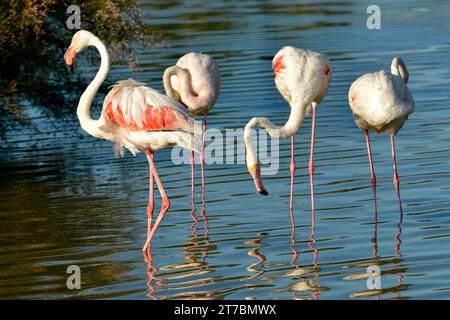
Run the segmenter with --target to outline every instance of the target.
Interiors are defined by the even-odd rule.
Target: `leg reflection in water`
[[[315,229],[315,211],[312,212],[311,232],[309,236],[310,241],[309,241],[308,245],[311,250],[313,259],[312,260],[312,268],[302,268],[300,264],[296,261],[299,259],[299,254],[295,246],[296,245],[295,234],[295,223],[292,211],[290,212],[291,218],[291,243],[290,248],[293,254],[290,262],[295,268],[294,272],[290,272],[287,274],[301,280],[290,286],[290,290],[294,292],[294,298],[299,299],[303,298],[297,295],[300,293],[311,292],[313,300],[317,300],[320,293],[329,289],[318,284],[319,275],[318,262],[318,251],[314,245],[316,241],[314,237]],[[304,278],[312,273],[313,278],[308,280]]]
[[[153,265],[151,250],[146,250],[148,251],[142,251],[142,253],[147,264],[147,270],[146,270],[148,278],[147,281],[148,292],[147,295],[148,297],[154,300],[155,300],[159,299],[154,295],[155,289],[154,284],[153,286],[153,281],[158,279],[155,276],[158,270]]]

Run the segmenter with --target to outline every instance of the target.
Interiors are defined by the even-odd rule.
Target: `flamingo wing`
[[[103,109],[104,116],[111,122],[127,130],[134,131],[171,131],[180,130],[192,132],[190,118],[184,106],[175,100],[164,95],[158,91],[148,87],[143,84],[132,79],[128,79],[116,83],[106,97],[104,102]]]

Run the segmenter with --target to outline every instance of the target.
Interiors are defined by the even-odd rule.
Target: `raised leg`
[[[145,244],[142,250],[145,251],[149,249],[151,241],[157,229],[165,214],[170,207],[170,203],[159,177],[159,176],[154,163],[153,157],[148,155],[146,151],[148,161],[150,165],[151,171],[154,177],[163,202],[161,208],[161,210],[152,228]]]
[[[202,128],[202,148],[200,157],[201,165],[201,169],[202,189],[202,201],[204,205],[205,203],[205,185],[204,166],[205,159],[204,158],[205,142],[205,138],[207,121],[207,114],[205,111],[204,116]]]
[[[314,165],[313,161],[314,157],[314,151],[315,133],[316,113],[316,106],[317,105],[313,104],[312,113],[313,111],[312,120],[312,128],[311,139],[310,154],[309,165],[310,181],[311,197],[311,201],[312,211],[316,210],[315,209],[314,202]]]
[[[295,161],[294,156],[295,158],[294,152],[295,148],[294,135],[292,135],[291,140],[291,157],[290,170],[291,176],[290,195],[290,209],[294,208],[293,207],[293,199],[294,183],[294,179],[296,168]]]
[[[393,182],[397,192],[397,196],[400,210],[402,213],[402,206],[400,194],[400,184],[398,176],[396,160],[395,148],[394,139],[394,135],[391,135],[391,141],[392,159],[393,163],[394,175]]]
[[[370,165],[371,175],[371,181],[373,189],[374,197],[374,202],[375,210],[377,213],[377,209],[376,190],[376,178],[374,170],[371,148],[370,143],[369,131],[367,130],[365,130],[366,143],[367,147],[369,161]]]
[[[150,164],[149,165],[149,201],[147,209],[148,221],[147,234],[147,238],[150,234],[150,232],[152,227],[152,223],[154,206],[154,189],[153,176]],[[153,151],[150,150],[146,150],[145,154],[146,153],[147,157],[152,157],[153,159]]]

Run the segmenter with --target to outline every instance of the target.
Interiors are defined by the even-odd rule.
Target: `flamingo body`
[[[279,51],[273,59],[273,67],[276,86],[283,98],[288,102],[291,107],[295,100],[299,100],[303,102],[307,102],[306,115],[310,113],[312,106],[312,102],[317,104],[321,102],[326,95],[331,76],[331,64],[328,58],[325,54],[316,52],[310,50],[286,46]]]
[[[184,106],[175,100],[162,94],[158,91],[132,79],[117,82],[104,100],[102,116],[105,123],[103,129],[106,133],[104,137],[115,142],[120,154],[124,154],[121,150],[124,146],[134,154],[148,149],[156,150],[177,144],[185,148],[191,148],[193,136],[193,120],[188,114]],[[194,147],[197,152],[199,147]]]
[[[172,87],[176,91],[178,99],[183,103],[191,114],[196,115],[202,115],[213,107],[217,100],[220,90],[220,79],[218,66],[213,57],[206,54],[191,52],[183,56],[177,61],[176,66],[188,71],[190,78],[191,93],[198,98],[196,102],[192,101],[183,94],[181,79],[176,75],[171,75],[170,80]]]
[[[414,111],[415,105],[411,94],[404,80],[398,75],[393,74],[387,70],[383,70],[378,72],[365,74],[352,83],[349,93],[349,103],[354,116],[355,121],[358,127],[363,130],[372,129],[378,133],[386,131],[391,134],[395,134],[399,131],[410,114]]]

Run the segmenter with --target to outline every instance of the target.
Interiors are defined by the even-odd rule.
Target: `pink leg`
[[[290,262],[295,268],[300,268],[300,265],[295,262],[299,259],[299,254],[295,247],[296,243],[295,236],[295,222],[293,212],[294,211],[290,210],[291,230],[291,245],[290,247],[293,254],[292,258]]]
[[[309,165],[310,181],[311,197],[311,201],[312,211],[316,210],[315,209],[314,202],[314,162],[313,164],[314,152],[315,133],[316,113],[316,109],[315,104],[313,107],[312,124],[311,142],[310,155]]]
[[[369,131],[367,130],[365,131],[366,141],[367,147],[369,160],[371,173],[371,179],[373,190],[374,195],[374,199],[375,211],[377,211],[376,191],[376,178],[373,164],[372,155],[370,143]]]
[[[191,150],[191,163],[190,161],[191,167],[191,195],[192,211],[196,210],[195,209],[195,199],[194,195],[195,187],[194,189],[195,179],[195,174],[194,176],[195,168],[195,155],[193,150]]]
[[[202,128],[202,148],[200,157],[201,165],[201,169],[202,189],[202,201],[204,205],[205,203],[205,185],[204,166],[204,155],[205,143],[205,139],[207,120],[207,114],[205,111],[204,116],[204,118]]]
[[[294,177],[296,169],[295,161],[294,156],[295,143],[294,140],[294,135],[292,135],[291,140],[291,158],[290,169],[291,177],[290,196],[290,209],[294,208],[293,207],[293,201],[294,183]]]
[[[154,177],[163,202],[161,208],[161,210],[152,228],[145,244],[142,250],[145,251],[149,249],[151,241],[157,229],[165,214],[170,207],[170,203],[165,191],[161,182],[153,160],[152,153],[147,153],[146,151],[148,161],[150,165],[151,171]]]
[[[152,171],[150,165],[149,166],[149,185],[150,189],[149,194],[149,203],[147,209],[148,221],[147,234],[147,238],[150,234],[150,233],[152,226],[152,222],[154,206],[154,189],[153,176]],[[147,156],[149,156],[153,158],[153,153],[151,150],[147,150],[149,151],[146,151]]]
[[[400,209],[401,213],[402,211],[402,206],[400,194],[400,184],[397,171],[396,156],[395,152],[394,135],[391,135],[391,141],[392,157],[393,163],[394,175],[393,182],[396,188],[398,201]]]

